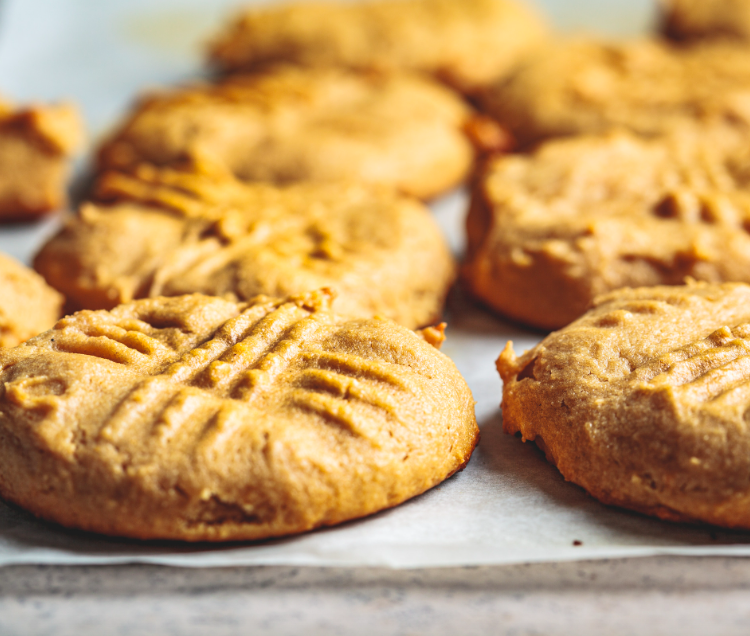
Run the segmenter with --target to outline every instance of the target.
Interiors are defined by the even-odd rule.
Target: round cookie
[[[599,500],[670,520],[697,521],[731,527],[750,528],[750,435],[747,428],[750,396],[750,285],[694,283],[686,286],[623,289],[598,299],[592,311],[517,358],[509,344],[496,363],[503,382],[503,430],[537,443],[566,479],[580,485]]]
[[[48,286],[42,278],[32,270],[4,255],[0,254],[0,347],[12,347],[35,335],[52,327],[62,313],[63,297]]]
[[[466,92],[472,92],[504,75],[516,62],[542,42],[546,35],[546,27],[533,10],[518,0],[372,0],[358,3],[331,2],[291,3],[244,10],[214,39],[209,55],[211,62],[222,70],[234,72],[251,69],[262,64],[281,61],[309,67],[333,67],[385,71],[407,70],[430,73]]]
[[[503,156],[491,163],[476,185],[467,222],[468,248],[461,276],[473,294],[494,309],[522,323],[545,329],[561,328],[582,314],[597,295],[622,287],[683,283],[686,276],[709,281],[750,281],[750,152],[744,141],[731,130],[684,129],[673,136],[651,141],[624,133],[554,140],[540,145],[532,154]]]
[[[32,219],[62,206],[66,199],[66,182],[70,157],[81,143],[83,125],[76,109],[70,105],[46,105],[17,108],[0,99],[0,222],[21,221]]]
[[[750,2],[746,0],[661,0],[662,16],[662,29],[665,34],[677,40],[690,40],[706,37],[726,37],[745,41],[750,40]]]
[[[402,74],[390,76],[331,70],[306,70],[290,67],[279,67],[260,74],[231,77],[217,84],[201,84],[155,94],[142,101],[99,151],[100,169],[127,169],[143,162],[169,166],[187,157],[210,160],[224,165],[242,180],[284,183],[307,180],[350,180],[389,186],[422,199],[432,198],[462,182],[473,164],[474,150],[463,130],[470,122],[471,110],[456,94],[425,78]]]
[[[334,308],[340,313],[361,316],[383,315],[412,328],[434,323],[441,316],[444,299],[455,275],[455,262],[429,210],[419,202],[385,188],[349,183],[302,183],[285,187],[242,183],[215,166],[198,166],[181,171],[143,165],[132,175],[114,172],[104,175],[98,186],[99,203],[87,203],[42,249],[35,259],[35,268],[77,308],[106,309],[135,298],[178,295],[197,292],[247,301],[258,294],[285,296],[330,286],[340,295]]]
[[[657,40],[639,40],[622,43],[611,43],[581,38],[553,43],[527,58],[507,80],[486,91],[481,100],[483,109],[514,135],[519,145],[527,146],[552,137],[606,132],[614,128],[622,128],[646,136],[659,135],[688,123],[705,122],[732,122],[746,134],[750,117],[746,94],[750,88],[750,70],[747,47],[727,42],[707,42],[691,47],[679,47]]]
[[[107,311],[86,311],[61,319],[54,329],[0,355],[0,495],[40,516],[67,526],[118,536],[202,541],[252,540],[301,532],[367,515],[397,505],[439,483],[466,465],[478,438],[471,393],[452,362],[417,334],[386,320],[350,320],[330,312],[325,291],[281,301],[263,297],[244,304],[198,295],[140,300]],[[426,339],[440,339],[434,329]]]

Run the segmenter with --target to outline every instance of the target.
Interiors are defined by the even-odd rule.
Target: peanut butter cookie
[[[520,322],[546,329],[560,328],[582,314],[597,295],[622,287],[683,283],[686,276],[713,282],[750,281],[750,156],[746,142],[730,129],[684,129],[678,134],[657,140],[647,140],[625,133],[555,140],[542,144],[531,154],[509,156],[495,160],[477,183],[467,223],[469,244],[462,276],[473,294],[491,307]]]
[[[705,522],[729,527],[750,528],[750,436],[747,425],[750,409],[750,285],[693,283],[686,286],[623,289],[598,299],[595,307],[573,324],[547,337],[541,344],[517,358],[509,344],[496,363],[504,383],[502,408],[504,431],[537,443],[566,479],[580,485],[601,501],[671,520]]]
[[[251,540],[290,534],[339,523],[392,507],[433,487],[466,465],[478,438],[471,393],[451,361],[418,335],[388,320],[348,320],[329,311],[326,291],[285,300],[258,298],[247,304],[198,295],[140,300],[107,311],[84,311],[59,321],[54,329],[0,355],[0,494],[37,515],[73,527],[119,536],[206,541]]]
[[[642,40],[623,43],[607,43],[585,38],[551,44],[531,56],[504,82],[487,91],[481,100],[484,109],[515,136],[520,146],[527,146],[551,137],[606,132],[614,128],[629,130],[643,136],[655,136],[688,123],[703,122],[732,122],[747,135],[750,116],[747,95],[750,88],[750,70],[747,47],[727,42],[708,42],[689,47],[679,47],[657,40]]]
[[[746,41],[750,40],[750,2],[746,0],[661,0],[663,19],[662,27],[665,34],[677,40],[689,40],[706,37],[724,37]]]
[[[226,166],[243,180],[283,183],[306,180],[349,180],[386,185],[426,200],[463,182],[473,162],[473,148],[462,129],[470,121],[471,111],[459,97],[430,80],[408,75],[367,75],[335,70],[307,71],[286,66],[255,75],[232,77],[216,85],[207,84],[155,94],[142,102],[102,148],[99,157],[100,168],[130,168],[142,162],[168,166],[187,157],[212,160]]]
[[[354,3],[337,2],[291,3],[262,8],[252,7],[240,13],[215,40],[210,51],[210,60],[225,71],[248,70],[265,63],[282,61],[310,67],[336,67],[379,71],[410,70],[433,74],[468,93],[501,77],[520,59],[544,40],[546,28],[539,16],[522,2],[514,0],[374,0]]]
[[[27,267],[0,253],[0,347],[12,347],[35,335],[52,327],[61,314],[63,301],[63,297],[47,285],[39,275]]]
[[[437,225],[425,205],[385,188],[347,183],[303,183],[280,188],[265,184],[244,184],[212,165],[180,171],[143,165],[133,175],[113,172],[104,176],[98,187],[99,202],[86,204],[36,256],[35,267],[51,285],[65,293],[74,308],[106,309],[135,298],[198,292],[246,301],[259,294],[286,296],[329,285],[339,293],[336,311],[359,316],[385,315],[409,327],[425,326],[439,319],[447,291],[454,278],[455,263]]]
[[[36,217],[62,206],[65,201],[65,189],[70,155],[80,145],[82,137],[82,125],[76,110],[71,105],[49,106],[36,106],[18,109],[0,100],[0,221],[18,221]]]

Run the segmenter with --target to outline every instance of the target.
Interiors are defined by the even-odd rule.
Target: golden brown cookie
[[[371,0],[366,2],[295,2],[269,7],[252,7],[241,12],[216,38],[211,47],[210,58],[213,64],[226,71],[243,71],[270,62],[288,62],[310,67],[336,67],[379,71],[410,70],[433,74],[464,91],[470,92],[495,80],[508,72],[515,63],[544,40],[547,30],[538,14],[519,0]]]
[[[140,300],[107,311],[84,311],[59,321],[54,329],[0,355],[0,494],[40,516],[67,526],[120,536],[208,541],[251,540],[296,533],[361,517],[398,504],[429,489],[465,466],[478,438],[471,393],[453,363],[420,336],[388,320],[350,320],[330,312],[325,291],[283,301],[260,297],[247,304],[198,295]]]
[[[750,286],[743,284],[715,284],[697,283],[685,286],[624,289],[602,297],[586,315],[517,358],[509,344],[496,363],[503,380],[503,430],[537,443],[566,479],[582,486],[599,500],[670,520],[699,521],[730,527],[750,528],[750,435],[747,423],[750,412]]]
[[[0,347],[12,347],[35,335],[52,327],[61,314],[63,301],[62,296],[48,286],[38,274],[7,256],[0,254]]]
[[[65,201],[66,180],[68,173],[68,161],[73,151],[80,145],[82,137],[82,125],[76,110],[71,105],[49,106],[39,106],[17,109],[0,100],[0,221],[17,221],[33,218],[62,206]]]
[[[157,94],[145,99],[102,148],[99,157],[100,168],[129,168],[144,161],[167,166],[187,157],[208,159],[226,166],[242,180],[284,183],[306,180],[351,180],[390,186],[420,198],[430,198],[461,183],[473,163],[473,149],[462,129],[470,120],[470,110],[459,97],[430,80],[408,75],[367,75],[335,70],[307,71],[284,66],[259,75],[231,77],[218,84],[204,84]]]
[[[750,40],[750,2],[746,0],[661,0],[662,14],[662,29],[668,36],[678,40],[689,40],[706,37],[725,37],[745,41]]]
[[[746,134],[750,120],[750,108],[747,95],[750,88],[749,49],[736,43],[708,42],[691,47],[678,47],[656,40],[640,40],[622,43],[607,43],[587,38],[552,43],[530,57],[505,81],[486,92],[481,101],[484,109],[515,136],[522,147],[551,137],[605,132],[613,128],[621,128],[646,136],[658,135],[687,123],[704,122],[732,122]]]
[[[439,319],[447,291],[454,277],[454,261],[436,223],[425,205],[387,189],[348,183],[304,183],[281,188],[265,184],[242,184],[229,174],[207,167],[181,171],[143,166],[134,174],[108,173],[98,185],[99,203],[88,203],[42,249],[35,259],[35,268],[77,308],[109,308],[132,299],[158,295],[172,296],[195,292],[247,300],[259,294],[286,296],[330,285],[339,295],[335,308],[340,313],[362,316],[381,314],[409,327],[425,326]]]
[[[491,307],[520,322],[546,329],[560,328],[582,314],[597,295],[619,288],[664,284],[681,284],[687,276],[714,282],[750,280],[750,151],[746,142],[730,130],[683,129],[680,134],[658,140],[646,140],[624,133],[556,140],[543,143],[531,154],[509,156],[495,160],[477,183],[468,220],[468,251],[462,275],[473,294]]]

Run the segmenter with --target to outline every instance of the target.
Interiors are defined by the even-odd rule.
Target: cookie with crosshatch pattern
[[[471,392],[451,361],[434,347],[442,341],[441,327],[414,333],[388,320],[349,320],[329,311],[330,293],[324,290],[285,300],[262,297],[245,304],[199,295],[139,300],[108,311],[84,311],[60,320],[54,329],[0,355],[0,494],[41,517],[69,526],[119,536],[207,541],[250,540],[296,533],[361,517],[398,504],[438,484],[467,464],[478,437]]]
[[[520,356],[515,355],[510,342],[496,363],[504,383],[502,408],[504,431],[537,443],[566,479],[580,485],[601,501],[671,520],[704,522],[731,527],[750,529],[750,286],[740,283],[693,283],[683,286],[665,286],[622,289],[600,298],[589,312]]]
[[[282,187],[265,184],[244,184],[217,166],[198,165],[179,170],[144,165],[132,173],[108,172],[98,184],[96,201],[87,204],[45,245],[35,259],[35,268],[78,309],[106,309],[138,297],[173,296],[196,292],[247,301],[260,293],[281,297],[332,286],[338,294],[334,309],[340,313],[370,317],[379,313],[413,329],[439,321],[444,299],[456,273],[453,257],[429,210],[421,202],[384,188],[354,183],[303,183]]]

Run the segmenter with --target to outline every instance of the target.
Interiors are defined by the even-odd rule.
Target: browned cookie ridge
[[[232,77],[215,84],[200,84],[155,94],[142,101],[99,151],[100,168],[129,169],[143,162],[170,166],[186,158],[207,159],[225,166],[242,180],[281,183],[311,180],[349,180],[388,186],[422,199],[431,198],[463,182],[473,163],[474,150],[463,129],[470,124],[471,110],[460,97],[429,79],[407,74],[384,75],[356,73],[333,69],[307,70],[285,66],[250,75]]]
[[[109,308],[132,299],[160,295],[172,296],[195,292],[247,300],[259,294],[286,296],[328,286],[339,293],[335,306],[337,312],[360,316],[384,315],[412,328],[438,321],[455,269],[453,258],[429,210],[422,203],[384,188],[348,183],[303,183],[280,188],[264,184],[244,184],[212,165],[180,170],[142,166],[132,174],[109,172],[98,184],[99,203],[88,203],[39,252],[34,265],[52,286],[62,291],[76,308]]]
[[[296,533],[357,518],[396,505],[436,485],[466,465],[478,437],[470,391],[451,361],[418,335],[387,320],[348,320],[329,311],[327,291],[284,300],[258,298],[247,304],[198,295],[140,300],[107,311],[85,311],[60,320],[54,329],[0,355],[0,494],[40,516],[67,526],[120,536],[208,541],[251,540]]]
[[[80,144],[82,136],[82,125],[76,110],[71,105],[47,106],[34,106],[26,108],[16,108],[0,100],[0,221],[17,221],[33,218],[62,206],[65,202],[66,182],[69,157]]]
[[[242,12],[215,39],[210,52],[211,61],[225,71],[247,70],[269,62],[288,62],[310,67],[333,67],[384,71],[409,70],[433,74],[463,91],[472,92],[506,74],[515,63],[544,40],[546,28],[539,16],[519,0],[371,0],[364,2],[293,2],[264,8],[252,7]]]
[[[520,322],[546,329],[560,328],[584,313],[596,296],[621,287],[682,283],[686,276],[714,282],[750,280],[750,153],[744,140],[729,129],[683,129],[677,134],[656,140],[646,140],[624,133],[553,140],[540,145],[533,153],[506,156],[493,162],[476,185],[468,220],[468,251],[461,275],[472,293],[492,308]]]
[[[696,283],[685,286],[623,289],[598,299],[595,307],[571,325],[547,337],[541,344],[517,358],[509,344],[496,363],[503,382],[503,430],[537,443],[567,479],[581,485],[599,500],[672,520],[699,521],[730,527],[750,528],[750,433],[747,428],[750,411],[750,285]]]
[[[500,82],[482,97],[483,108],[512,133],[522,147],[553,137],[603,133],[615,128],[629,130],[643,136],[657,136],[689,123],[732,123],[740,133],[747,134],[750,122],[750,110],[747,105],[747,93],[750,88],[750,70],[747,47],[731,42],[708,42],[689,47],[679,47],[657,39],[647,39],[618,43],[580,38],[552,43],[527,58],[506,81]]]

